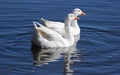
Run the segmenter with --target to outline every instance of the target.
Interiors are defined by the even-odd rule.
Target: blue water
[[[119,0],[0,0],[0,75],[120,75],[120,7]],[[65,49],[54,49],[42,50],[38,48],[31,47],[31,40],[33,33],[33,26],[32,21],[39,21],[40,18],[43,17],[50,20],[62,21],[63,22],[66,15],[67,14],[74,8],[81,8],[87,14],[86,16],[82,16],[80,17],[80,21],[78,21],[78,23],[81,28],[81,38],[78,42],[77,45],[71,48]]]

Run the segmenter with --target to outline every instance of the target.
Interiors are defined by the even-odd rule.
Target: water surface
[[[3,75],[43,75],[41,74],[48,75],[120,75],[120,56],[119,58],[120,52],[120,16],[120,8],[119,0],[9,0],[0,0],[0,54],[0,73]],[[63,22],[66,15],[67,14],[74,8],[80,8],[85,12],[87,13],[87,16],[82,16],[80,17],[80,21],[78,21],[78,23],[81,28],[81,38],[78,42],[76,46],[66,50],[67,49],[54,49],[50,50],[50,49],[45,52],[39,49],[40,48],[35,48],[31,49],[31,40],[33,33],[33,26],[32,21],[39,21],[40,18],[43,17],[50,20],[62,21]],[[40,62],[41,58],[43,60]],[[66,73],[69,71],[71,73]]]

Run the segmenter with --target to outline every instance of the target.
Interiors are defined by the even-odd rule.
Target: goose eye
[[[73,15],[70,15],[70,17],[73,17]]]

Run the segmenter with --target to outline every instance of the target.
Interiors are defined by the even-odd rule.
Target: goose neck
[[[65,20],[65,37],[69,42],[69,43],[73,44],[74,42],[74,38],[72,33],[70,29],[72,29],[70,27],[71,21],[69,20]]]

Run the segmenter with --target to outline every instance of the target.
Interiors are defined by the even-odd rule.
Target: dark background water
[[[39,49],[36,50],[38,51],[31,50],[31,40],[33,33],[33,26],[32,21],[39,21],[40,18],[43,17],[50,20],[63,21],[64,21],[64,17],[73,9],[76,8],[80,8],[87,13],[87,16],[81,17],[80,21],[77,23],[80,25],[81,29],[81,39],[78,41],[77,46],[77,52],[79,52],[74,55],[79,55],[79,58],[74,58],[77,59],[82,60],[71,65],[71,66],[74,71],[73,73],[69,73],[68,75],[120,75],[120,5],[120,1],[118,0],[0,0],[0,75],[43,75],[41,74],[48,75],[67,75],[64,71],[64,58],[65,60],[68,55],[69,57],[69,53],[61,54],[59,51],[57,55],[60,58],[53,58],[59,60],[55,62],[50,62],[37,67],[33,65],[34,57],[35,56],[39,55]],[[49,53],[49,51],[48,50],[47,55],[51,55],[55,53],[53,49],[53,52]]]

